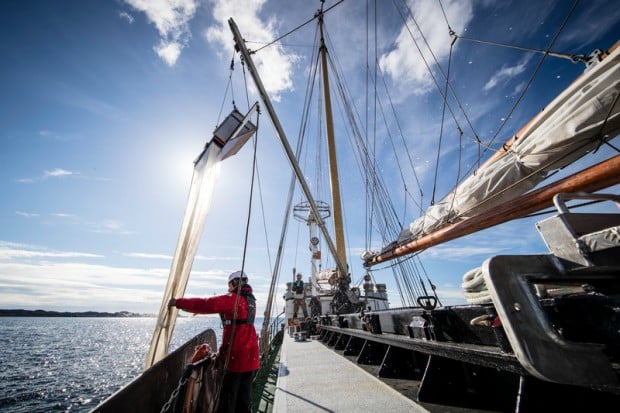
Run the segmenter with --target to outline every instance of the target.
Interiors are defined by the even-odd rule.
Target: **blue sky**
[[[192,164],[224,113],[231,109],[231,96],[225,94],[233,48],[227,19],[232,16],[252,48],[270,41],[312,17],[320,3],[302,0],[69,1],[6,1],[0,16],[0,91],[0,229],[0,308],[157,312],[183,217],[192,171]],[[224,291],[227,274],[241,267],[252,157],[250,144],[233,159],[224,162],[187,295],[210,295]],[[503,49],[477,48],[459,41],[456,56],[468,62],[454,78],[464,102],[486,140],[494,134],[505,110],[525,84],[539,57]],[[571,6],[571,2],[469,1],[443,1],[454,30],[465,36],[544,48]],[[260,302],[265,300],[278,240],[290,169],[265,113],[259,129],[262,203],[253,207],[257,235],[252,235],[245,266]],[[409,110],[403,125],[414,141],[419,179],[428,184],[432,178],[438,104],[419,58],[382,37],[380,59],[384,72],[400,92],[393,96],[395,106]],[[495,253],[545,251],[530,221],[528,232],[516,228],[523,223],[505,225],[502,237],[487,231],[463,241],[453,242],[422,255],[427,271],[447,303],[463,302],[459,287],[463,273]],[[284,46],[266,48],[255,58],[290,139],[297,134],[298,120],[293,117],[300,106],[289,102],[303,98],[305,73],[313,28],[284,41]],[[580,1],[554,49],[582,54],[612,45],[620,31],[620,11],[614,1]],[[364,66],[364,13],[367,2],[347,0],[327,16],[333,46],[346,54],[338,60],[345,73]],[[584,70],[582,66],[558,59],[546,62],[536,83],[497,141],[505,140]],[[449,43],[445,42],[445,21],[435,6],[411,1],[443,63],[447,60]],[[364,247],[363,229],[352,219],[363,212],[347,206],[348,243],[354,261]],[[293,266],[307,272],[306,243],[285,261],[283,273],[287,278]],[[248,109],[241,68],[235,68],[234,99],[241,110]],[[343,185],[353,201],[359,184],[344,177]],[[438,182],[440,196],[455,182],[453,174]],[[395,19],[393,25],[380,25],[380,31],[399,33],[400,27]],[[291,229],[290,238],[307,237],[304,226]],[[416,218],[410,205],[403,220]],[[361,262],[351,262],[353,272],[361,272]],[[250,86],[249,102],[258,100]],[[393,167],[386,153],[385,170]],[[262,222],[270,228],[266,238]],[[351,86],[360,86],[352,75]]]

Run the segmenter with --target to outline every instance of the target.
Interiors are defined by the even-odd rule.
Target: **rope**
[[[481,267],[477,267],[467,272],[463,277],[462,290],[463,288],[463,294],[469,304],[478,304],[476,305],[491,303],[492,299],[489,291],[484,279]]]
[[[485,150],[480,154],[480,158],[484,156],[510,119],[524,97],[529,88],[533,82],[542,66],[547,54],[545,54],[538,63],[532,75],[509,111],[504,117],[504,120],[496,132],[486,146]],[[559,37],[579,2],[579,0],[575,0],[571,8],[565,17],[557,32],[549,44],[548,50],[553,46]],[[466,176],[474,171],[474,165],[466,172]]]
[[[252,170],[250,192],[246,222],[242,260],[241,271],[245,272],[245,266],[249,233],[249,228],[251,217],[255,178],[257,171],[256,161],[257,147],[257,132],[253,138],[254,150]],[[215,406],[218,403],[223,383],[224,376],[227,370],[230,360],[237,324],[232,324],[230,339],[227,345],[227,350],[223,362],[222,372],[215,387],[214,396],[211,401]],[[240,281],[237,287],[236,298],[233,315],[233,320],[237,319],[241,292],[242,283]],[[243,77],[245,86],[247,107],[250,108],[249,101],[249,97],[247,83],[247,79],[244,62],[241,59]],[[230,65],[229,84],[232,92],[232,73],[234,70],[234,55]],[[258,132],[259,118],[259,111],[256,120],[256,129]],[[233,97],[232,106],[235,107],[234,95]]]
[[[232,102],[233,107],[235,106],[234,95],[233,85],[232,80],[232,75],[234,71],[234,52],[230,63],[228,81],[226,87],[218,115],[216,124],[219,125],[224,105],[229,88],[231,92]]]
[[[353,111],[355,107],[345,79],[341,74],[341,69],[335,60],[335,55],[328,54],[330,68],[334,74],[338,95],[344,104],[340,106],[347,109],[341,114],[350,127],[348,136],[351,141],[351,146],[355,148],[356,160],[361,171],[361,175],[366,177],[367,186],[372,194],[373,204],[373,213],[383,218],[377,221],[384,223],[376,228],[382,233],[383,240],[392,238],[397,235],[401,228],[394,206],[386,190],[386,186],[381,176],[377,172],[375,163],[366,143],[362,137],[360,130],[357,126],[356,119],[360,117]],[[424,295],[424,286],[420,277],[415,275],[420,271],[407,259],[403,259],[391,267],[402,302],[414,305],[417,301],[417,297]],[[382,116],[386,119],[386,114],[377,98],[377,106]],[[327,44],[331,47],[329,34],[326,30],[325,37]],[[393,138],[388,133],[388,135],[393,145]],[[375,87],[375,95],[377,91]]]
[[[256,53],[276,43],[298,30],[305,26],[311,22],[318,18],[322,18],[324,14],[340,4],[345,0],[341,0],[336,3],[327,9],[323,11],[321,6],[321,11],[316,14],[310,19],[291,30],[287,32],[283,35],[277,38],[261,47],[254,51],[250,51],[251,54]]]
[[[178,383],[176,388],[172,392],[170,397],[162,407],[159,413],[165,413],[169,411],[174,404],[175,408],[172,410],[176,412],[176,404],[178,401],[181,391],[187,384],[195,371],[202,368],[206,364],[210,364],[213,360],[209,355],[193,363],[190,362],[185,368]],[[201,373],[197,375],[200,376]]]
[[[255,178],[257,145],[255,141],[254,143],[254,152],[252,170],[250,190],[250,196],[249,198],[245,232],[244,239],[244,245],[243,249],[241,271],[244,272],[249,234],[249,229],[251,217],[253,193]],[[227,369],[231,354],[232,345],[236,331],[236,324],[233,324],[231,331],[231,335],[230,342],[228,347],[224,365],[224,370]],[[233,315],[233,319],[237,319],[240,298],[241,296],[242,282],[238,282],[237,289],[235,307]],[[256,141],[256,135],[253,140]]]
[[[547,55],[554,57],[563,58],[569,60],[573,63],[585,63],[589,60],[585,54],[571,54],[549,51],[551,50],[544,50],[513,45],[484,40],[455,35],[456,38],[467,41],[483,44],[519,50],[529,52],[537,53]]]
[[[407,29],[413,42],[416,47],[439,94],[446,103],[447,101],[447,95],[443,92],[435,75],[429,64],[424,56],[420,47],[409,27],[407,20],[400,9],[395,5],[403,22],[404,25]],[[410,17],[431,55],[439,72],[443,77],[447,81],[447,77],[427,40],[408,4],[403,0],[404,6],[407,10]],[[474,127],[450,82],[447,83],[450,92],[465,120],[473,134],[470,138],[473,142],[479,145],[482,144]],[[463,130],[450,104],[446,104],[457,130],[461,131]]]

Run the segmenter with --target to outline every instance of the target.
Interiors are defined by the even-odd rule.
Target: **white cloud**
[[[31,213],[20,211],[19,211],[14,212],[18,215],[28,218],[37,217],[41,216],[37,213]]]
[[[161,299],[161,293],[168,271],[163,269],[148,270],[87,264],[72,262],[38,262],[34,264],[13,262],[11,263],[0,263],[0,287],[4,293],[0,296],[0,308],[56,308],[60,305],[68,311],[77,311],[97,309],[117,311],[121,309],[140,312],[146,309],[153,311]]]
[[[516,65],[511,67],[504,66],[489,79],[483,88],[484,92],[485,91],[491,90],[499,84],[506,82],[520,74],[525,70],[526,66],[526,62],[524,61]]]
[[[134,20],[133,16],[126,12],[120,12],[119,15],[122,19],[126,20],[129,24],[133,24]]]
[[[35,181],[35,179],[33,178],[18,178],[20,179],[16,179],[16,182],[27,184],[34,183]]]
[[[163,254],[141,253],[126,253],[125,256],[135,258],[156,259],[172,260],[170,259],[174,258],[170,255]]]
[[[8,260],[18,258],[24,258],[28,259],[39,258],[103,258],[103,256],[95,254],[78,252],[62,252],[37,249],[33,247],[28,247],[18,244],[0,242],[0,260]]]
[[[81,172],[75,172],[59,168],[48,171],[44,171],[42,175],[38,177],[24,178],[20,178],[16,179],[17,182],[29,184],[39,181],[45,180],[49,178],[61,178],[71,176],[79,176]]]
[[[155,25],[161,38],[154,50],[160,58],[171,67],[176,63],[191,37],[188,24],[195,15],[198,4],[198,0],[124,0],[133,8],[145,14],[150,22]],[[207,41],[216,43],[221,47],[223,53],[228,53],[232,46],[231,32],[227,20],[232,17],[240,27],[245,38],[260,43],[267,43],[278,37],[276,29],[277,21],[273,18],[266,21],[261,20],[259,13],[266,0],[209,0],[216,24],[205,31]],[[298,55],[285,53],[280,45],[273,44],[253,57],[265,87],[275,101],[280,101],[280,93],[294,90],[292,79],[293,64],[298,60]],[[122,14],[121,18],[128,18]]]
[[[159,57],[163,59],[169,66],[173,66],[176,62],[180,56],[182,47],[179,43],[175,42],[169,42],[162,39],[157,47],[154,48]]]
[[[432,249],[430,249],[425,252],[427,257],[440,258],[443,260],[451,260],[455,261],[465,259],[463,258],[484,257],[497,253],[499,248],[495,246],[466,246],[468,245],[461,246],[449,247],[440,245]]]
[[[440,62],[449,55],[451,41],[446,30],[445,19],[438,3],[421,0],[412,0],[407,3],[415,18],[415,22],[409,17],[407,21],[407,26],[402,28],[397,38],[395,48],[379,58],[381,69],[395,81],[402,83],[401,90],[408,88],[413,93],[419,94],[426,93],[432,86],[432,81],[425,63],[419,56],[418,51],[413,49],[411,37],[413,36],[422,51],[429,66],[434,67],[436,62],[427,49],[433,50],[434,57]],[[469,23],[473,17],[473,5],[471,0],[461,1],[452,0],[442,3],[451,27],[456,33],[460,33]],[[419,31],[423,32],[423,38]]]
[[[0,241],[0,308],[15,308],[78,311],[94,310],[99,311],[126,311],[155,313],[161,304],[162,296],[168,277],[170,269],[167,265],[153,268],[146,266],[112,266],[81,262],[87,259],[105,257],[95,254],[73,251],[52,251],[38,246],[4,241]],[[207,270],[192,269],[192,278],[187,287],[186,296],[208,296],[225,292],[228,274],[237,268],[217,269],[211,268]],[[268,289],[267,278],[249,272],[256,296],[261,298],[259,311],[262,315]],[[154,258],[171,259],[171,257],[160,254],[138,253],[127,253],[121,255],[150,259]]]
[[[240,1],[218,0],[212,0],[213,8],[213,15],[217,24],[206,31],[206,37],[208,41],[218,43],[226,53],[230,52],[232,44],[232,34],[227,20],[232,17],[237,25],[244,39],[254,42],[267,44],[279,36],[276,30],[277,23],[274,18],[265,21],[261,20],[259,13],[266,0],[246,0]],[[279,101],[281,92],[294,90],[292,79],[293,64],[299,59],[298,55],[285,53],[281,46],[276,43],[262,50],[253,56],[253,60],[260,74],[265,87],[274,101]]]
[[[71,214],[63,213],[52,213],[51,215],[56,217],[63,218],[72,218],[75,217]]]
[[[44,171],[44,178],[49,177],[58,177],[69,176],[79,174],[79,172],[73,172],[59,168],[57,168],[50,171]]]
[[[159,43],[154,49],[158,55],[171,67],[175,64],[191,36],[188,25],[189,21],[194,17],[198,4],[198,0],[125,0],[127,4],[139,11],[144,12],[150,22],[154,24],[158,31],[161,38]]]

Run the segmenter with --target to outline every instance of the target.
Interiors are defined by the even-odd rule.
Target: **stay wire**
[[[479,157],[481,159],[491,147],[510,119],[523,99],[542,67],[543,63],[551,52],[545,53],[539,61],[530,77],[517,98],[501,124],[482,152]],[[575,0],[560,26],[550,42],[547,49],[548,50],[554,45],[566,26],[577,6],[580,0]],[[472,165],[466,174],[470,174],[474,171],[475,165]]]
[[[346,108],[344,117],[351,128],[349,138],[355,138],[350,145],[357,150],[355,159],[361,171],[359,176],[364,176],[364,172],[369,173],[372,178],[372,183],[369,188],[374,192],[374,198],[378,201],[384,201],[379,203],[378,207],[377,214],[382,213],[383,221],[385,225],[377,228],[384,231],[390,230],[392,235],[397,234],[400,229],[400,224],[398,220],[398,216],[391,201],[385,190],[386,186],[377,172],[375,163],[372,157],[363,141],[355,114],[351,108],[355,107],[352,103],[351,95],[339,65],[335,62],[332,54],[328,54],[328,61],[336,80],[336,86],[342,103],[342,107]],[[326,31],[326,38],[329,43],[329,36]],[[386,212],[391,210],[391,214]]]
[[[422,211],[422,200],[424,199],[424,195],[418,175],[415,169],[413,160],[411,156],[411,152],[404,136],[404,132],[398,117],[396,111],[386,80],[385,75],[381,69],[378,60],[375,61],[375,66],[379,76],[381,78],[385,93],[393,116],[404,148],[407,155],[410,167],[419,191],[420,198],[420,202],[416,201],[412,194],[405,185],[406,192],[409,196],[414,204],[420,208],[420,214]],[[377,100],[381,101],[377,97]]]
[[[352,145],[357,148],[359,158],[355,158],[362,164],[367,166],[363,169],[370,172],[371,182],[368,186],[374,194],[372,198],[378,201],[377,208],[373,214],[382,215],[384,225],[377,228],[384,239],[392,239],[400,228],[396,213],[388,195],[385,191],[385,186],[380,177],[373,168],[374,163],[368,152],[367,146],[363,144],[359,131],[355,126],[356,124],[353,112],[349,109],[347,113],[349,124],[353,129],[353,136],[358,139],[357,145]],[[391,266],[398,293],[403,303],[414,305],[417,298],[422,295],[422,287],[416,276],[408,275],[417,272],[408,259],[403,259]],[[346,81],[337,69],[338,65],[334,62],[333,54],[328,54],[330,66],[335,75],[334,77],[339,96],[343,103],[348,102],[350,93],[346,85]],[[328,42],[329,42],[329,34],[325,34]],[[381,114],[385,117],[385,112],[381,110]],[[382,109],[379,102],[377,108]],[[390,216],[395,219],[390,222]],[[345,107],[351,107],[345,103]]]
[[[232,81],[232,75],[234,71],[234,62],[235,54],[233,50],[233,56],[230,63],[228,81],[224,93],[222,101],[217,118],[216,124],[219,125],[221,118],[224,106],[228,94],[229,88],[231,92],[232,102],[233,107],[235,106],[234,97],[234,93]]]
[[[573,63],[587,63],[588,57],[584,54],[571,54],[549,51],[551,50],[544,50],[519,46],[485,40],[472,38],[461,36],[456,35],[457,38],[466,41],[488,45],[519,50],[529,52],[543,54],[547,56],[562,58],[569,60]]]
[[[342,3],[345,0],[339,0],[338,2],[324,10],[322,10],[314,16],[305,22],[290,30],[289,31],[254,51],[250,51],[250,53],[256,53],[276,43],[281,41],[281,40],[315,20],[329,11]]]
[[[397,0],[392,0],[412,40],[435,86],[437,91],[444,101],[448,102],[448,96],[443,92],[435,75],[432,70],[430,65],[423,53],[415,37],[410,28],[406,18],[401,9],[394,3]],[[446,75],[443,71],[424,34],[408,4],[403,0],[402,1],[408,13],[408,14],[425,44],[440,74],[446,79]],[[448,87],[471,132],[473,136],[466,135],[474,142],[479,145],[483,144],[480,140],[478,135],[473,125],[450,83],[448,81]],[[463,132],[463,130],[451,105],[447,104],[447,107],[458,130]]]

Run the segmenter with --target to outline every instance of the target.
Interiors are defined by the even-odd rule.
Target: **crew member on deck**
[[[308,317],[306,304],[305,297],[305,285],[302,279],[302,274],[297,272],[296,280],[293,284],[292,288],[294,296],[294,312],[293,317],[297,318],[298,311],[301,306],[304,315],[304,319]]]
[[[260,366],[260,361],[257,334],[254,325],[256,309],[256,301],[251,287],[247,282],[247,276],[242,270],[231,273],[228,280],[228,294],[204,298],[173,298],[169,301],[169,305],[192,313],[205,314],[219,313],[223,323],[223,332],[222,343],[219,349],[218,358],[224,367],[224,376],[218,404],[217,412],[238,413],[248,413],[252,411],[251,405],[252,383],[256,372]]]

